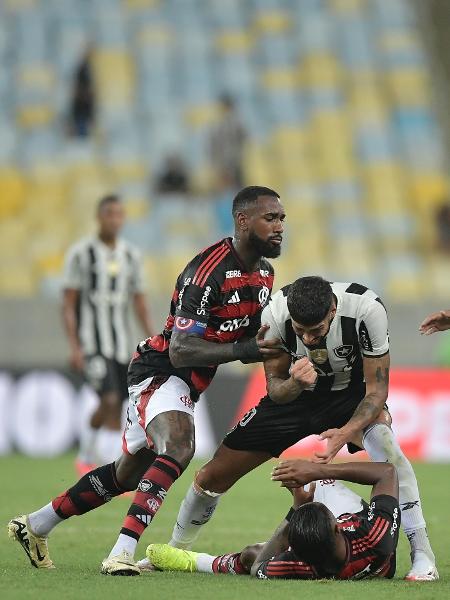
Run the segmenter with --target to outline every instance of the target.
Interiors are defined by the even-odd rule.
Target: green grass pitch
[[[55,529],[50,540],[50,552],[57,569],[53,571],[39,571],[31,567],[22,549],[7,538],[6,525],[10,518],[39,507],[75,481],[72,454],[49,460],[32,460],[22,456],[1,457],[1,492],[0,515],[4,527],[0,545],[0,598],[6,600],[31,598],[35,600],[70,599],[177,599],[275,599],[279,598],[367,600],[384,598],[413,600],[450,599],[450,522],[449,465],[419,464],[415,466],[420,485],[430,535],[437,557],[441,580],[436,583],[409,583],[401,580],[409,565],[408,546],[403,536],[399,547],[397,576],[393,581],[332,582],[260,581],[248,577],[214,576],[199,574],[152,573],[130,578],[100,576],[99,566],[114,542],[129,504],[129,499],[120,498],[82,517],[76,517]],[[216,554],[240,550],[245,544],[265,540],[287,511],[290,503],[288,493],[269,481],[270,465],[265,465],[242,480],[222,500],[212,521],[203,531],[196,549]],[[168,541],[179,504],[198,464],[194,463],[173,488],[154,522],[146,532],[138,548],[138,558],[143,557],[147,543]]]

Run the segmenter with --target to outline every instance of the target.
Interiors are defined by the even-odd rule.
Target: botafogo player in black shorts
[[[390,359],[387,315],[383,303],[373,291],[358,283],[330,283],[319,277],[302,277],[276,293],[262,313],[262,324],[269,327],[265,339],[281,338],[285,352],[281,356],[265,358],[264,365],[268,395],[244,416],[219,446],[212,460],[199,471],[180,508],[170,544],[180,548],[190,548],[202,527],[211,517],[221,495],[245,474],[307,436],[318,434],[327,441],[327,449],[313,459],[324,464],[330,461],[346,443],[351,453],[364,448],[374,462],[392,462],[398,470],[403,527],[411,545],[412,568],[405,578],[415,581],[431,581],[438,578],[434,556],[428,538],[415,475],[410,463],[401,450],[390,427],[391,420],[387,406]],[[145,559],[138,564],[144,569],[148,564]]]

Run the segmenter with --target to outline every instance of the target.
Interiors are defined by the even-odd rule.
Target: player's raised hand
[[[258,331],[255,338],[257,346],[262,357],[266,358],[270,357],[274,357],[278,356],[285,351],[282,346],[282,341],[278,338],[265,339],[265,334],[270,329],[269,325],[262,325]]]
[[[316,482],[314,481],[310,483],[308,490],[305,490],[305,486],[297,487],[291,490],[293,495],[294,503],[294,508],[297,508],[301,506],[314,500],[314,494],[316,486]]]
[[[293,488],[297,488],[305,485],[319,478],[318,475],[318,467],[311,462],[298,459],[296,460],[289,460],[281,461],[278,465],[273,468],[271,478],[272,480],[281,482],[281,487]]]
[[[342,429],[329,429],[320,434],[319,438],[322,440],[327,440],[327,445],[325,451],[315,452],[312,462],[325,464],[330,462],[344,445],[349,441],[345,433]]]
[[[419,328],[420,333],[424,335],[429,335],[433,333],[450,329],[450,310],[442,310],[431,314],[427,316],[421,324]]]
[[[290,376],[305,389],[316,382],[318,376],[312,363],[306,356],[299,359],[291,366],[290,371]]]

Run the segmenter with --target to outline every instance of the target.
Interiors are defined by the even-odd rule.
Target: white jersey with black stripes
[[[337,310],[328,333],[316,349],[307,348],[293,330],[292,321],[287,304],[287,296],[289,285],[274,294],[262,314],[262,325],[269,325],[266,339],[281,337],[284,345],[294,358],[307,355],[314,365],[319,376],[315,384],[308,389],[323,392],[345,390],[353,383],[358,384],[364,380],[362,356],[371,357],[381,356],[389,352],[388,322],[385,307],[376,293],[361,284],[334,282],[331,286],[336,300]]]
[[[83,350],[86,355],[100,354],[107,358],[116,360],[121,363],[128,363],[130,356],[130,329],[128,321],[128,309],[132,294],[144,291],[140,253],[134,246],[122,239],[118,240],[114,249],[107,246],[98,237],[89,237],[79,241],[69,248],[66,256],[63,283],[64,289],[75,289],[80,292],[78,325],[79,335]]]

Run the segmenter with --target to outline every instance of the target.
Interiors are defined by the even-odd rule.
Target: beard
[[[264,240],[258,236],[253,232],[249,232],[249,241],[254,249],[260,256],[268,258],[276,258],[280,255],[281,251],[281,244],[277,245],[273,244],[269,241]]]

